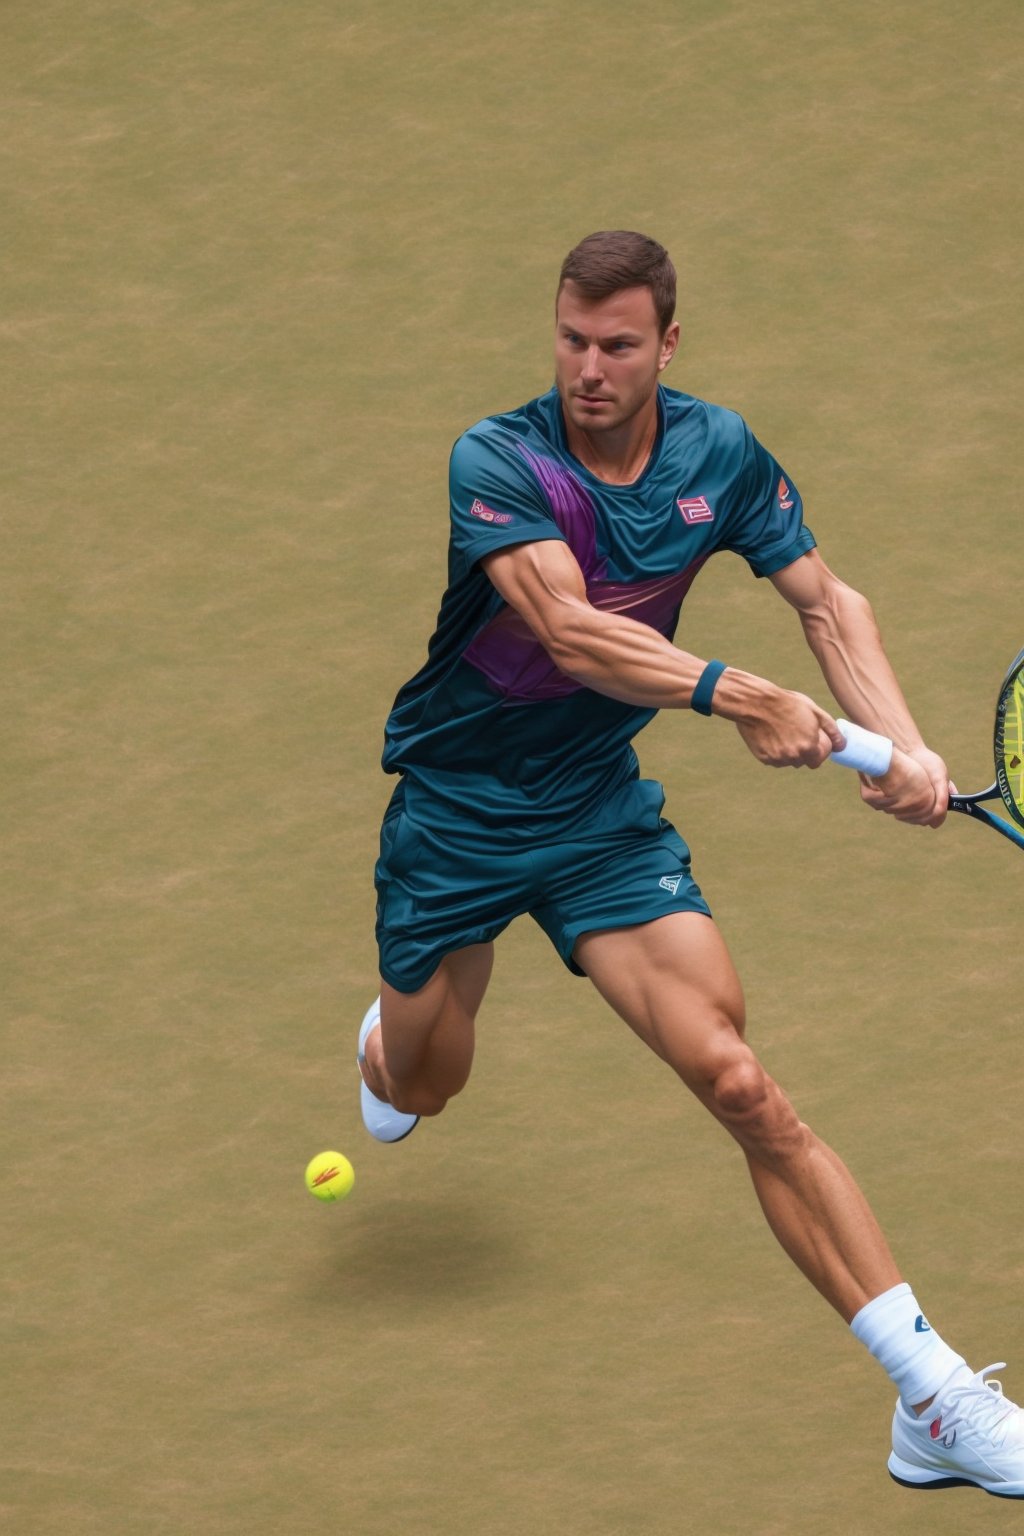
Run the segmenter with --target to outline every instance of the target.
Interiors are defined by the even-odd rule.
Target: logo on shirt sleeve
[[[715,513],[703,495],[695,498],[677,498],[677,505],[685,522],[690,525],[713,522]]]
[[[778,488],[778,497],[781,510],[790,510],[794,504],[792,499],[790,499],[790,490],[784,478],[780,477]]]
[[[514,520],[511,514],[497,512],[487,506],[479,499],[475,499],[470,508],[470,515],[486,522],[501,525],[511,524]]]

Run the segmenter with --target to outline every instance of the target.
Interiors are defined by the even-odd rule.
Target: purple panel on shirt
[[[568,469],[554,461],[534,453],[524,445],[519,445],[518,450],[533,471],[549,504],[553,517],[579,564],[588,583],[604,577],[606,565],[597,553],[595,523],[595,507],[583,486]]]
[[[522,616],[507,606],[477,634],[463,658],[483,674],[508,702],[538,701],[566,696],[585,686],[559,671]],[[668,636],[676,612],[707,556],[703,556],[680,572],[634,584],[588,580],[587,598],[595,608],[623,614]]]

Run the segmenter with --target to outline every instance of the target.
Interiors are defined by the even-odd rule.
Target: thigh
[[[574,959],[621,1018],[702,1097],[725,1066],[748,1052],[742,1041],[745,1019],[742,989],[723,938],[710,917],[697,912],[677,912],[637,926],[583,934],[575,946]]]
[[[470,946],[445,956],[425,984],[412,993],[397,990],[382,978],[381,1001],[381,1040],[388,1072],[399,1081],[415,1076],[428,1053],[441,1058],[463,1080],[468,1076],[474,1048],[476,1016],[485,994],[493,964],[493,945],[489,943]]]

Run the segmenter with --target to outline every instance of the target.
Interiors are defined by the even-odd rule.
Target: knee
[[[404,1084],[392,1083],[389,1093],[389,1098],[393,1107],[403,1113],[429,1117],[439,1115],[445,1108],[451,1095],[442,1094],[429,1084],[413,1083]]]
[[[805,1149],[810,1135],[789,1100],[752,1054],[744,1048],[743,1053],[728,1061],[714,1076],[712,1086],[714,1108],[717,1116],[745,1147],[762,1161],[778,1164],[800,1156]]]
[[[714,1074],[712,1085],[715,1104],[722,1113],[731,1118],[748,1118],[764,1108],[768,1097],[768,1082],[767,1075],[753,1056],[745,1052],[740,1058],[731,1060]]]

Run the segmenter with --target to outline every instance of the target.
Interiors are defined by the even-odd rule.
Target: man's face
[[[621,428],[643,408],[655,392],[658,376],[672,358],[679,339],[679,325],[673,321],[663,337],[660,332],[650,289],[639,287],[625,289],[595,302],[583,297],[573,283],[565,282],[557,299],[555,352],[556,380],[564,413],[573,426],[592,434]]]

